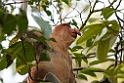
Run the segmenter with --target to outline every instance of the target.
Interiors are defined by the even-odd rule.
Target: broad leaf
[[[76,46],[72,48],[71,51],[74,52],[75,52],[79,50],[84,48],[81,46]]]
[[[123,67],[124,67],[124,64],[118,64],[115,68],[113,72],[113,74],[117,74],[119,70]]]
[[[104,61],[106,59],[108,52],[111,48],[115,42],[117,37],[115,34],[108,32],[99,40],[99,41],[97,49],[97,57],[100,61]]]
[[[104,72],[105,70],[106,69],[96,68],[92,67],[94,68],[88,68],[83,70],[87,71],[98,72]]]
[[[85,30],[85,31],[81,37],[77,40],[76,44],[79,44],[83,42],[88,40],[101,32],[104,27],[105,26],[101,23],[97,24],[94,24],[86,26],[85,26],[83,30]]]
[[[93,42],[92,46],[89,47],[87,51],[88,52],[94,47],[98,45],[99,41],[94,41],[96,42]]]
[[[28,68],[24,60],[22,60],[24,59],[20,57],[22,56],[19,56],[16,61],[16,70],[19,74],[23,75],[27,73],[28,72]]]
[[[91,76],[96,77],[96,74],[93,72],[89,70],[84,70],[86,69],[82,70],[81,69],[81,73],[83,73]]]
[[[28,26],[28,21],[26,15],[25,11],[24,13],[23,11],[22,14],[16,17],[17,19],[17,23],[20,35],[21,34],[23,33],[27,30]]]
[[[26,41],[20,41],[16,43],[11,45],[4,53],[4,55],[8,55],[9,54],[11,58],[11,60],[14,60],[16,57],[16,67],[18,72],[23,75],[24,74],[26,74],[28,72],[27,67],[28,66],[30,65],[27,63],[30,63],[35,60],[35,56],[34,58],[35,54],[35,47],[28,42]],[[8,62],[9,63],[7,60],[9,60],[9,59],[6,60],[7,61],[7,66],[8,64],[9,66]]]
[[[14,16],[10,14],[6,14],[6,18],[4,23],[2,25],[3,31],[9,35],[15,30],[16,26],[16,20]],[[3,19],[4,19],[4,18],[3,17]]]
[[[93,44],[92,38],[86,41],[86,47],[91,47]]]
[[[47,52],[46,49],[43,49],[41,54],[40,57],[40,61],[50,61],[50,57]]]
[[[42,31],[43,36],[47,39],[49,39],[50,36],[52,32],[52,29],[48,22],[44,21],[43,19],[36,16],[32,14],[32,16],[33,18],[40,27]]]
[[[78,74],[77,77],[77,78],[81,79],[88,80],[86,76],[82,74]]]
[[[0,58],[0,70],[4,70],[2,69],[7,68],[7,61],[6,56],[2,56],[4,57]]]
[[[78,66],[81,67],[82,58],[81,54],[77,53],[74,53],[74,55],[76,59],[75,60]]]
[[[117,21],[115,20],[110,21],[108,22],[109,28],[107,28],[109,33],[110,32],[111,32],[117,35],[118,35],[120,27]]]
[[[112,8],[105,8],[103,9],[101,14],[103,15],[105,19],[107,19],[116,11]]]
[[[101,83],[99,81],[95,80],[94,80],[90,83]]]
[[[114,63],[114,59],[107,59],[103,61],[97,60],[90,62],[90,66],[97,65],[101,63],[103,63],[109,61],[113,61]]]
[[[97,56],[98,60],[103,61],[106,59],[109,49],[110,45],[110,38],[107,38],[109,39],[103,40],[101,39],[99,42],[97,49]]]

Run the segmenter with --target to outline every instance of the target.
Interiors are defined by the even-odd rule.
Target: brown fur
[[[72,69],[72,61],[68,52],[68,48],[72,43],[75,39],[78,33],[80,35],[79,31],[75,29],[71,29],[70,25],[66,24],[61,24],[57,26],[56,26],[52,33],[51,37],[55,38],[57,42],[49,41],[48,42],[52,48],[54,50],[47,50],[47,51],[50,56],[51,60],[49,61],[43,61],[39,62],[38,69],[38,75],[42,80],[48,72],[50,72],[56,75],[56,76],[60,81],[62,83],[75,83],[75,79]],[[37,76],[36,70],[36,66],[33,66],[31,69],[31,76],[34,78],[38,77]],[[28,83],[37,83],[39,82],[33,81],[29,76],[28,78]]]

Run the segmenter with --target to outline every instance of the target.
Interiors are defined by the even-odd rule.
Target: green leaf
[[[95,80],[94,80],[90,83],[101,83],[99,81]]]
[[[107,19],[116,11],[112,8],[105,8],[103,9],[101,14],[103,15],[105,19]]]
[[[106,59],[109,49],[110,45],[110,38],[109,38],[105,40],[101,40],[105,38],[103,37],[99,42],[97,49],[97,56],[98,60],[103,61]]]
[[[83,73],[91,76],[96,77],[96,74],[93,72],[89,70],[84,70],[86,69],[82,70],[81,69],[81,73]]]
[[[75,52],[81,49],[83,49],[83,47],[81,46],[75,46],[70,50],[73,52]]]
[[[16,70],[19,74],[23,75],[27,73],[28,71],[28,69],[26,65],[25,61],[21,60],[24,58],[19,58],[21,57],[17,58],[16,63]]]
[[[21,34],[25,32],[27,30],[28,26],[28,21],[26,15],[26,13],[25,12],[21,12],[23,13],[19,16],[17,16],[17,22],[20,35]]]
[[[108,32],[99,40],[99,41],[97,49],[97,57],[100,61],[104,61],[106,59],[108,52],[111,48],[115,42],[117,37],[118,36],[112,33]]]
[[[81,79],[88,80],[86,76],[82,74],[78,74],[77,77],[77,78]]]
[[[28,42],[26,41],[20,41],[16,43],[11,45],[7,51],[7,53],[14,55],[15,55],[22,58],[22,60],[24,60],[26,58],[27,63],[28,62],[31,62],[36,58],[34,57],[35,53],[35,47]],[[16,51],[15,52],[15,50],[16,50]],[[23,62],[24,62],[24,61],[23,61]]]
[[[40,59],[38,60],[43,61],[50,61],[50,57],[47,52],[46,49],[43,49],[41,55],[40,54]]]
[[[109,28],[107,28],[109,33],[110,32],[117,34],[115,35],[118,35],[120,27],[117,21],[115,20],[110,21],[108,22]]]
[[[4,70],[3,69],[7,68],[7,63],[6,56],[2,56],[4,57],[0,58],[0,70]]]
[[[81,59],[83,60],[83,61],[88,64],[88,58],[83,54],[81,54],[81,57],[86,57]]]
[[[3,48],[0,42],[0,50]]]
[[[81,54],[77,53],[74,53],[74,55],[76,59],[75,60],[78,66],[81,67],[82,58]]]
[[[83,70],[95,72],[104,72],[105,70],[106,69],[96,68],[92,67],[94,68],[88,68]]]
[[[71,1],[72,0],[61,0],[67,4],[69,4]]]
[[[49,17],[51,14],[51,12],[49,10],[45,10],[45,11]]]
[[[86,47],[91,47],[93,43],[92,39],[90,39],[86,41]]]
[[[81,37],[77,40],[76,44],[79,44],[83,42],[88,40],[101,32],[104,27],[105,26],[101,23],[97,24],[94,24],[83,27],[85,28],[81,30],[85,30],[85,31]]]
[[[52,83],[50,82],[37,82],[40,83]]]
[[[76,21],[73,19],[72,20],[71,24],[74,25],[78,30],[79,28]]]
[[[89,47],[87,51],[88,52],[94,47],[98,45],[99,41],[95,41],[92,45],[92,46]]]
[[[49,38],[52,32],[52,29],[48,22],[44,21],[43,19],[36,16],[32,14],[33,19],[36,21],[36,22],[41,28],[43,34],[42,34],[46,39],[50,39]]]
[[[35,56],[35,46],[31,45],[29,42],[25,41],[20,41],[16,43],[11,45],[4,53],[4,55],[10,54],[8,55],[10,55],[12,60],[14,60],[16,57],[16,67],[18,72],[23,75],[27,73],[28,72],[27,67],[28,63],[33,63],[31,62],[35,60],[34,54]]]
[[[2,25],[3,31],[7,34],[9,35],[15,30],[16,26],[16,20],[14,16],[10,14],[8,14],[7,13],[6,18],[3,24]]]
[[[118,64],[115,68],[113,72],[114,75],[117,74],[118,71],[121,70],[122,67],[124,67],[124,64]]]
[[[114,59],[107,59],[103,61],[97,60],[90,62],[90,66],[97,65],[101,63],[109,61],[113,61],[114,63]]]
[[[55,38],[50,38],[49,41],[52,40],[50,41],[57,42]]]
[[[88,22],[92,23],[100,20],[99,18],[93,17],[91,18],[90,19],[89,17]]]
[[[117,75],[117,78],[121,78],[124,79],[124,75],[123,74],[119,75],[121,74]]]
[[[6,37],[4,33],[1,33],[0,36],[0,42],[1,42],[6,39]]]
[[[4,83],[2,78],[0,76],[0,82],[3,83]]]

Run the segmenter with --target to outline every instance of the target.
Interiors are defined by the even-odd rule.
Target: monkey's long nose
[[[81,34],[79,30],[77,29],[75,29],[75,31],[80,37],[81,35]]]

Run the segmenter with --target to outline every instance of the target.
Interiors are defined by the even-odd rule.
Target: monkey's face
[[[74,38],[76,38],[78,33],[78,35],[81,35],[80,31],[74,28],[75,29],[69,28],[69,34]]]

